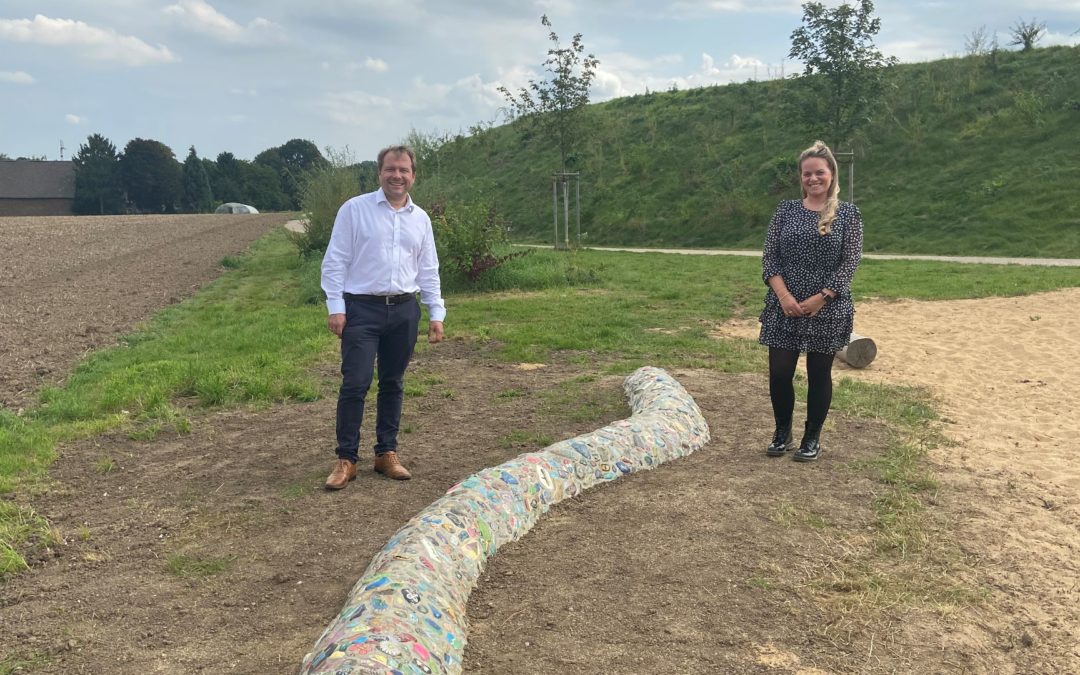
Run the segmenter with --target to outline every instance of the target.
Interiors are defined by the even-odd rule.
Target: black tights
[[[793,380],[800,352],[769,347],[769,387],[774,416],[777,426],[789,427],[792,423],[795,399]],[[831,370],[835,354],[807,352],[808,395],[807,408],[807,422],[811,428],[819,430],[824,423],[831,404],[832,392]]]

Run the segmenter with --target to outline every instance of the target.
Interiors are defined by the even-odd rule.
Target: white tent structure
[[[215,209],[215,214],[258,214],[259,212],[255,207],[241,203],[229,202],[221,205]]]

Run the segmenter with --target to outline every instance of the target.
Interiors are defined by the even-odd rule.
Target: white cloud
[[[8,71],[0,71],[0,82],[25,85],[34,84],[36,80],[29,74],[22,71],[16,71],[12,72]]]
[[[1048,31],[1039,42],[1038,45],[1043,47],[1063,45],[1066,46],[1074,46],[1080,44],[1080,33],[1061,33]],[[1078,25],[1080,25],[1080,19],[1078,19]]]
[[[378,73],[388,72],[389,68],[389,64],[385,61],[378,58],[368,57],[362,62],[353,62],[348,64],[347,69],[353,71],[363,70]],[[322,63],[323,70],[330,69],[330,63]]]
[[[253,89],[249,89],[234,87],[229,90],[230,94],[241,96],[249,96],[254,97],[258,95],[257,90]]]
[[[755,57],[746,57],[734,54],[726,62],[718,64],[709,53],[702,53],[698,70],[690,72],[675,72],[670,75],[662,75],[683,64],[679,55],[666,55],[646,60],[622,53],[606,55],[597,70],[593,88],[594,100],[599,101],[649,92],[664,91],[673,88],[682,89],[750,80],[762,80],[780,77],[780,66],[772,66]]]
[[[246,122],[249,118],[245,115],[241,114],[233,114],[227,117],[229,122],[238,124]]]
[[[909,40],[897,40],[881,44],[879,50],[882,54],[895,57],[905,63],[913,63],[929,61],[959,55],[955,47],[951,49],[943,42],[921,38]]]
[[[801,6],[804,0],[762,0],[751,2],[744,0],[679,0],[670,4],[669,13],[673,16],[680,18],[691,18],[720,13],[759,12],[786,12],[801,13]]]
[[[334,92],[325,95],[317,104],[317,109],[334,122],[347,126],[404,135],[410,126],[419,129],[433,129],[459,126],[463,123],[472,124],[487,118],[504,103],[496,83],[485,81],[479,74],[472,74],[450,83],[429,83],[418,77],[413,79],[409,88],[397,91],[393,99],[365,91]],[[391,127],[400,124],[405,126],[396,133]]]
[[[370,71],[379,73],[386,72],[389,66],[383,59],[368,57],[363,64],[363,68]]]
[[[374,123],[381,124],[383,115],[395,104],[391,99],[361,91],[333,92],[325,96],[318,106],[327,117],[340,124],[351,126],[364,126]]]
[[[177,4],[167,6],[162,10],[166,15],[177,18],[180,24],[189,30],[206,35],[223,42],[234,44],[252,44],[279,41],[284,38],[280,26],[264,18],[256,18],[244,26],[223,14],[203,0],[180,0]]]
[[[154,48],[138,38],[119,34],[113,30],[95,27],[81,21],[62,19],[53,19],[39,14],[32,19],[0,19],[0,40],[51,46],[80,48],[91,58],[106,61],[115,61],[131,66],[140,66],[155,63],[168,63],[179,61],[164,44]]]
[[[66,122],[72,125],[79,125],[83,123],[84,119],[76,115],[72,114],[66,114],[65,117]]]

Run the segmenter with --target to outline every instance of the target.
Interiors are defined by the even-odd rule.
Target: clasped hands
[[[780,304],[785,316],[792,317],[811,317],[816,315],[821,309],[825,305],[825,301],[821,294],[814,294],[799,303],[792,294],[788,293],[780,299]]]

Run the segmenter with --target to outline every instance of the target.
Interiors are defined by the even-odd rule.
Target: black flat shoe
[[[771,457],[783,456],[787,451],[793,447],[793,440],[790,426],[786,427],[777,427],[772,441],[766,450],[766,454]]]
[[[819,442],[816,438],[804,440],[803,441],[797,451],[793,454],[792,459],[799,462],[810,462],[818,459],[822,452],[822,448]]]

